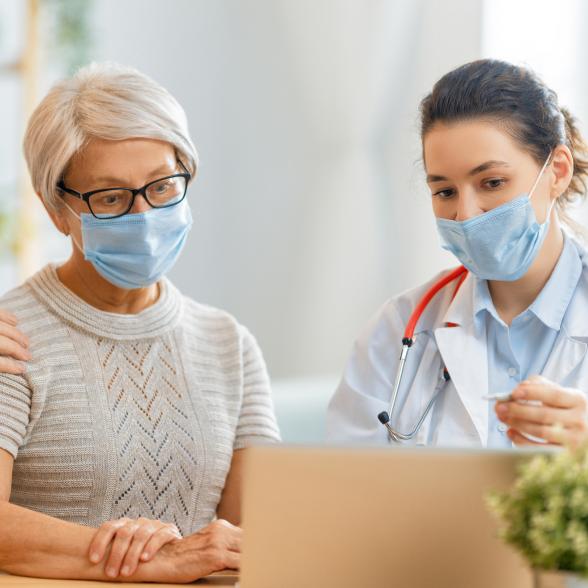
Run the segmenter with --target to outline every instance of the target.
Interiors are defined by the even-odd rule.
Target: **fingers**
[[[542,402],[543,404],[558,408],[572,408],[578,406],[585,398],[583,394],[576,390],[562,387],[552,382],[541,376],[533,376],[519,384],[513,391],[512,396],[513,400],[533,400]]]
[[[225,559],[225,565],[224,563],[225,568],[229,569],[240,570],[240,561],[241,557],[240,553],[232,551],[227,551]]]
[[[212,558],[212,565],[216,570],[220,570],[224,568],[239,569],[240,563],[240,555],[243,531],[240,528],[235,526],[223,519],[218,519],[210,524],[201,531],[210,537],[208,544],[208,549],[210,549]]]
[[[28,337],[13,325],[5,323],[0,321],[0,335],[4,336],[10,339],[19,344],[22,348],[27,349],[30,344]]]
[[[23,374],[26,370],[25,366],[22,362],[18,361],[8,358],[4,357],[0,357],[0,373],[10,374],[17,375]]]
[[[117,577],[120,573],[123,560],[129,549],[135,535],[141,527],[140,523],[133,521],[129,521],[123,526],[116,530],[112,544],[110,554],[105,566],[105,572],[108,577],[113,578]]]
[[[563,425],[574,426],[581,417],[576,410],[556,408],[552,408],[542,405],[535,405],[525,404],[518,402],[512,401],[510,402],[497,403],[495,410],[500,419],[509,424],[514,420],[521,420],[537,424],[550,425],[555,423],[559,423]]]
[[[17,375],[25,372],[25,365],[21,363],[30,360],[32,357],[29,351],[29,340],[23,333],[16,328],[17,320],[15,316],[8,312],[0,309],[0,373],[5,373]]]
[[[234,527],[234,531],[230,535],[228,539],[227,546],[229,550],[237,552],[241,552],[242,546],[242,538],[243,534],[242,529],[238,528],[239,527]]]
[[[10,337],[2,334],[2,331],[8,329],[8,327],[0,325],[0,355],[19,360],[26,361],[31,359],[31,355],[28,349],[21,344],[20,342],[16,341]]]
[[[130,519],[123,518],[118,520],[106,522],[99,527],[90,544],[89,549],[89,558],[92,563],[99,563],[103,559],[107,549],[111,542],[117,530],[124,526]]]
[[[223,543],[228,550],[240,552],[241,548],[243,533],[242,529],[223,519],[218,519],[211,524],[211,526],[218,536],[222,537]]]
[[[521,420],[513,419],[509,421],[510,428],[520,434],[526,434],[543,440],[551,444],[560,445],[566,441],[566,435],[565,430],[562,425],[542,424],[536,424]]]
[[[527,438],[514,429],[509,429],[507,433],[511,441],[517,446],[533,446],[535,447],[540,446],[544,446],[545,444],[533,441]]]
[[[141,527],[135,534],[133,541],[124,558],[120,572],[122,576],[130,576],[134,574],[140,562],[144,562],[148,561],[165,545],[175,540],[181,539],[181,534],[175,525],[163,524],[159,529],[156,527]]]
[[[124,518],[118,520],[106,522],[99,528],[94,537],[89,548],[90,560],[94,563],[98,563],[103,560],[110,546],[110,551],[105,566],[105,574],[110,578],[115,578],[120,575],[125,576],[132,576],[136,571],[141,561],[147,561],[161,549],[166,544],[181,538],[181,534],[175,525],[142,518],[135,520]]]
[[[7,311],[0,309],[0,322],[5,323],[12,326],[16,326],[17,324],[17,318],[11,313]]]
[[[533,376],[520,384],[512,393],[512,401],[497,403],[495,407],[497,417],[522,436],[526,434],[545,440],[549,444],[576,446],[588,440],[588,401],[584,393],[575,389],[562,387],[540,376]],[[517,442],[524,444],[530,444],[517,437]]]

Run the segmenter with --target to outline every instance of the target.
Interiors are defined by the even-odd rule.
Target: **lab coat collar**
[[[444,327],[451,324],[458,325],[463,327],[471,324],[474,318],[475,288],[476,277],[469,273],[465,279],[460,288],[445,312],[442,322],[439,326]]]
[[[577,287],[583,269],[580,251],[564,231],[564,246],[558,262],[545,286],[530,306],[529,310],[548,327],[559,332],[562,325],[564,317],[569,307]]]
[[[584,360],[588,347],[588,253],[584,246],[567,236],[570,245],[575,251],[578,257],[581,272],[574,289],[571,299],[562,319],[560,335],[557,339],[548,361],[543,371],[543,376],[562,385],[569,385],[568,378],[579,364]]]
[[[576,289],[582,270],[582,262],[579,249],[574,244],[569,236],[564,233],[564,242],[561,255],[549,279],[537,297],[528,308],[522,314],[531,313],[546,326],[556,332],[560,330],[564,316]],[[478,322],[484,320],[484,316],[487,312],[496,322],[504,325],[495,308],[490,294],[487,281],[478,278],[474,278],[473,307],[474,320]]]
[[[564,230],[564,246],[560,257],[546,285],[528,309],[547,326],[557,331],[561,328],[565,317],[570,315],[571,308],[588,318],[588,307],[584,306],[588,298],[585,288],[579,287],[580,278],[588,263],[588,253],[584,247],[572,238]],[[470,272],[457,294],[446,310],[442,323],[464,326],[474,321],[479,330],[482,322],[475,319],[485,310],[500,321],[493,305],[486,281],[475,277]],[[586,329],[579,323],[572,324],[568,317],[567,324],[570,337],[575,333],[586,333]],[[580,307],[573,303],[579,294],[583,301]]]
[[[566,332],[568,336],[577,339],[588,341],[588,252],[584,246],[573,239],[569,238],[570,243],[575,249],[579,257],[581,269],[581,273],[577,281],[575,289],[567,309],[563,317],[561,328]]]

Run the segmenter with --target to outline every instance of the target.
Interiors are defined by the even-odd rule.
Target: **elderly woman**
[[[165,277],[182,250],[192,223],[187,189],[196,172],[197,159],[182,108],[166,90],[138,71],[113,65],[92,65],[54,87],[32,114],[23,145],[33,185],[58,231],[72,238],[72,256],[62,265],[51,264],[1,299],[2,314],[1,349],[18,360],[29,360],[24,371],[15,363],[3,363],[0,390],[0,569],[14,574],[62,578],[186,582],[224,568],[238,568],[241,537],[239,499],[243,448],[252,443],[279,441],[264,362],[254,337],[229,314],[184,297]],[[24,337],[17,334],[14,316]]]

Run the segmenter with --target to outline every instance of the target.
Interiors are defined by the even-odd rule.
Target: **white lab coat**
[[[453,284],[439,292],[424,312],[415,331],[416,338],[409,354],[392,424],[403,433],[412,430],[430,398],[441,376],[442,364],[446,365],[451,378],[417,436],[406,444],[453,446],[487,446],[489,410],[493,410],[492,403],[482,398],[488,391],[487,346],[485,329],[476,329],[473,314],[474,279],[468,275],[452,303]],[[399,359],[405,325],[417,303],[433,283],[447,272],[443,272],[428,283],[390,300],[378,312],[356,342],[339,386],[329,405],[327,420],[327,441],[337,443],[389,443],[387,431],[376,417],[381,411],[388,410]],[[588,394],[588,252],[574,241],[582,260],[582,273],[563,320],[561,328],[542,375],[563,386],[577,388]],[[449,327],[445,323],[458,323],[458,327]]]

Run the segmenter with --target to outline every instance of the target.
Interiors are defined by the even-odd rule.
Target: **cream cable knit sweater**
[[[0,306],[17,315],[20,329],[30,338],[33,358],[24,376],[0,375],[0,447],[15,456],[11,502],[63,519],[92,527],[121,516],[151,518],[175,523],[185,535],[209,523],[214,517],[234,450],[251,444],[279,441],[266,369],[259,349],[251,334],[226,313],[194,302],[180,294],[169,281],[163,280],[160,297],[154,305],[137,315],[120,315],[97,310],[74,295],[58,279],[55,266],[50,264],[20,287],[0,298]]]

